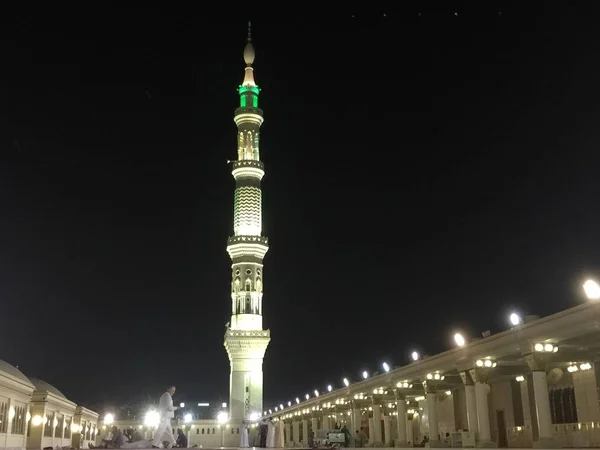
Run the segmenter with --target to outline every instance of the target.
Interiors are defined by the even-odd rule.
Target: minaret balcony
[[[232,174],[235,179],[247,177],[248,178],[252,178],[260,180],[264,177],[264,165],[261,161],[253,160],[239,160],[233,162],[232,169]]]
[[[261,108],[249,107],[240,107],[235,110],[235,116],[241,115],[244,114],[254,114],[258,115],[262,117],[263,115],[263,111]]]
[[[228,238],[227,246],[227,250],[232,260],[245,259],[249,258],[261,262],[268,250],[268,238],[263,236],[246,236],[242,235],[240,236],[233,236]]]
[[[240,107],[235,110],[234,121],[238,127],[242,124],[252,124],[258,126],[262,125],[263,121],[264,121],[262,109],[258,108],[248,107]]]

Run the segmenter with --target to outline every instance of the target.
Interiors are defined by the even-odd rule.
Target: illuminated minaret
[[[249,23],[248,39],[243,56],[246,64],[244,80],[238,91],[240,98],[240,106],[235,111],[234,120],[237,126],[238,159],[233,162],[232,174],[235,180],[234,209],[234,235],[228,239],[227,250],[232,261],[232,281],[231,285],[232,315],[230,325],[226,331],[224,344],[228,354],[231,368],[230,379],[230,418],[235,421],[240,421],[255,413],[262,415],[263,377],[262,367],[264,355],[270,340],[270,330],[263,330],[262,318],[263,272],[263,259],[268,249],[268,239],[262,236],[262,205],[261,182],[264,175],[264,164],[260,161],[259,146],[260,127],[263,121],[263,111],[258,108],[259,88],[254,81],[253,66],[255,54],[251,39],[251,32]]]

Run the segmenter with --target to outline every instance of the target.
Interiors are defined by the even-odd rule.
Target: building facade
[[[55,387],[41,380],[29,378],[14,366],[0,360],[0,448],[15,448],[40,449],[48,447],[65,447],[88,448],[88,444],[95,441],[98,434],[98,413],[77,405],[68,399]]]
[[[230,389],[229,414],[232,423],[239,423],[253,414],[260,415],[263,409],[263,359],[270,340],[270,330],[263,330],[263,259],[268,250],[268,239],[262,235],[262,202],[261,181],[265,173],[259,150],[260,128],[263,122],[263,113],[258,103],[260,90],[254,79],[253,66],[255,55],[249,28],[248,39],[243,55],[246,65],[243,83],[238,88],[240,103],[235,111],[234,120],[238,129],[237,137],[238,149],[237,160],[233,161],[232,174],[235,180],[233,234],[227,241],[227,250],[232,261],[231,288],[232,316],[226,331],[224,344],[230,360]]]

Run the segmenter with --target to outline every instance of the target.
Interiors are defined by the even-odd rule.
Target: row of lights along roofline
[[[362,384],[369,384],[377,380],[390,377],[390,370],[401,370],[409,366],[403,366],[392,369],[387,362],[382,362],[384,372],[370,377],[366,370],[362,372],[362,380],[352,384],[353,388],[358,388]],[[593,301],[600,300],[600,284],[589,278],[582,286],[587,298]],[[342,389],[349,391],[351,382],[345,376],[342,380],[344,387],[334,390],[331,384],[327,386],[327,392],[323,394],[323,400],[340,395]],[[559,349],[558,345],[547,342],[538,342],[533,345],[533,351],[540,353],[556,353]],[[514,312],[509,315],[510,329],[503,332],[509,333],[524,323],[521,315]],[[456,351],[468,344],[462,333],[457,332],[453,336],[456,348],[443,352],[441,355]],[[495,368],[498,364],[490,357],[475,360],[475,366],[481,368]],[[578,364],[572,363],[567,370],[572,373],[581,370],[591,370],[591,364],[586,362]],[[286,407],[282,404],[263,412],[264,416],[269,416],[282,410]],[[291,401],[287,401],[287,407],[293,409],[302,408],[300,397],[295,397],[295,404]],[[426,379],[443,380],[444,376],[438,371],[426,374]],[[420,363],[424,361],[418,351],[412,351],[411,355],[412,363]],[[412,384],[406,381],[396,383],[398,388],[412,388]],[[315,388],[313,400],[322,396],[320,391]],[[525,381],[524,375],[517,375],[516,381]],[[304,397],[305,401],[311,400],[311,396],[307,393]]]

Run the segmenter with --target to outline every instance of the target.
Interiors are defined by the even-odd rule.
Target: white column
[[[352,412],[353,424],[353,429],[351,430],[352,434],[353,438],[357,438],[356,431],[360,431],[360,430],[362,426],[362,413],[360,409],[360,408],[355,407]]]
[[[373,423],[374,429],[373,442],[378,443],[382,442],[381,429],[381,416],[382,418],[381,409],[381,405],[373,405]]]
[[[368,439],[369,444],[371,444],[376,441],[374,441],[374,423],[373,418],[369,418],[368,420],[369,430],[369,441]]]
[[[412,416],[410,419],[406,416],[405,428],[406,426],[406,437],[407,445],[412,446],[414,446],[415,442],[414,441],[414,431],[413,426],[414,428]],[[400,416],[398,420],[401,420]]]
[[[298,420],[294,420],[292,424],[293,430],[293,441],[295,444],[299,444],[301,440],[300,433],[300,423]]]
[[[406,405],[404,399],[398,399],[397,404],[397,431],[398,435],[396,444],[398,446],[402,445],[406,445],[408,440],[407,433],[407,424]]]
[[[426,393],[427,405],[428,412],[429,432],[429,442],[439,442],[438,420],[437,415],[437,400],[436,393]]]
[[[291,439],[291,424],[288,420],[288,422],[285,422],[285,445],[290,447],[293,441]]]
[[[315,433],[315,436],[318,429],[318,420],[316,417],[312,417],[314,418],[311,418],[311,428],[313,433]]]
[[[551,415],[547,382],[546,373],[545,371],[533,371],[532,374],[533,381],[534,399],[536,407],[539,435],[539,440],[549,439],[553,439]]]
[[[302,421],[302,442],[305,447],[309,446],[308,445],[309,436],[308,427],[308,420],[304,419]]]
[[[529,389],[527,380],[520,382],[521,401],[522,405],[523,416],[524,422],[524,426],[531,428],[531,413],[529,397]]]
[[[327,413],[324,413],[322,419],[322,429],[327,431],[331,429],[330,420],[330,419]]]
[[[475,384],[475,388],[477,412],[477,420],[479,428],[479,439],[480,443],[487,443],[491,441],[491,436],[489,416],[488,395],[490,388],[488,384],[477,382]]]
[[[391,418],[389,415],[385,415],[383,419],[384,425],[384,442],[388,447],[391,442],[392,440],[391,431]]]
[[[469,432],[475,433],[479,432],[478,418],[477,413],[477,405],[475,389],[475,385],[465,385],[465,395],[467,415],[467,419]]]
[[[600,411],[598,397],[598,393],[595,369],[593,367],[591,370],[579,371],[572,373],[574,392],[576,402],[578,422],[600,422]]]

